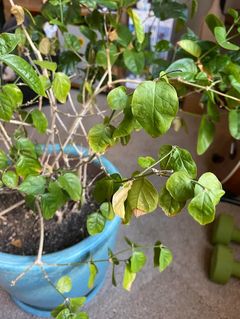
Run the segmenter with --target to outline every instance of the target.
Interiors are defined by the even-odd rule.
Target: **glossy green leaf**
[[[153,165],[156,161],[155,159],[150,156],[144,156],[146,157],[141,156],[139,157],[138,158],[138,165],[143,168],[147,168]]]
[[[10,33],[2,33],[0,36],[0,55],[5,55],[11,53],[16,47],[20,41],[19,37],[14,34]]]
[[[87,219],[87,228],[88,232],[90,235],[94,235],[98,234],[102,232],[105,226],[106,220],[104,216],[100,213],[96,212],[89,215]]]
[[[57,68],[57,63],[45,60],[44,61],[38,60],[34,60],[34,63],[39,66],[43,69],[44,69],[51,70],[49,71],[55,72]]]
[[[93,193],[95,200],[100,204],[105,201],[111,201],[111,199],[114,193],[117,191],[121,184],[120,185],[121,180],[122,180],[120,175],[118,174],[111,174],[113,175],[103,177],[99,180],[96,181],[95,186]],[[116,180],[116,184],[115,182]]]
[[[37,159],[29,157],[22,155],[21,154],[16,164],[16,171],[18,175],[24,178],[25,178],[29,175],[39,175],[42,169],[41,165]]]
[[[144,28],[141,20],[136,11],[131,10],[133,9],[128,9],[127,12],[129,16],[132,20],[133,22],[136,35],[137,39],[139,43],[143,43],[145,35],[144,30]]]
[[[62,277],[58,280],[58,281],[56,285],[56,289],[60,292],[63,293],[67,293],[71,291],[72,287],[72,281],[70,277],[68,276],[64,276]]]
[[[201,53],[201,47],[195,42],[191,40],[186,39],[184,40],[178,41],[178,45],[184,50],[195,57],[200,57]]]
[[[153,0],[152,3],[152,8],[156,17],[160,18],[161,20],[165,20],[171,18],[177,19],[177,21],[186,22],[188,18],[188,8],[186,4],[184,3],[180,3],[176,1],[173,0],[169,1],[170,0],[166,1]]]
[[[192,0],[191,11],[191,17],[192,19],[198,10],[198,0]]]
[[[132,34],[128,27],[125,25],[118,25],[116,30],[118,37],[116,40],[116,42],[120,44],[122,46],[127,47],[131,41],[132,39]]]
[[[169,192],[166,187],[163,187],[160,192],[159,195],[159,205],[162,209],[166,216],[167,215],[168,217],[172,217],[179,213],[181,211],[185,204],[185,202],[179,202],[173,198]]]
[[[69,77],[65,74],[61,72],[57,72],[59,73],[55,73],[54,79],[52,84],[52,88],[55,96],[58,101],[62,103],[65,103],[67,98],[68,93],[70,92],[71,84]]]
[[[210,117],[212,121],[217,122],[219,122],[220,118],[220,115],[218,106],[209,99],[207,103],[207,113],[209,117]]]
[[[41,82],[37,74],[31,65],[22,58],[18,56],[11,54],[6,54],[8,55],[4,55],[0,56],[0,61],[1,61],[6,64],[15,71],[18,75],[32,90],[38,94],[38,95],[43,96],[45,95],[45,92]]]
[[[8,165],[8,158],[4,151],[1,149],[0,150],[0,169],[5,169]]]
[[[166,70],[165,72],[168,73],[168,77],[172,78],[176,78],[179,77],[189,81],[193,80],[195,76],[198,72],[198,69],[196,65],[195,64],[194,60],[193,60],[189,58],[183,58],[173,62]]]
[[[43,176],[29,176],[19,185],[18,189],[19,191],[24,193],[28,195],[35,195],[42,194],[45,192],[46,182],[46,178]]]
[[[159,260],[159,271],[162,272],[170,265],[173,259],[173,256],[171,251],[166,247],[161,245],[160,255]]]
[[[212,143],[214,138],[215,128],[214,124],[204,115],[201,120],[201,121],[198,133],[197,147],[197,151],[198,155],[202,155],[209,147]]]
[[[238,46],[234,44],[229,42],[227,38],[227,32],[225,27],[222,26],[218,26],[214,28],[214,33],[217,43],[222,47],[228,50],[239,50],[239,46]]]
[[[109,106],[112,110],[122,110],[127,106],[128,98],[126,91],[126,89],[124,86],[120,86],[116,88],[115,88],[112,90],[110,92],[107,96],[107,102]]]
[[[98,273],[98,269],[96,265],[92,262],[90,263],[89,264],[89,273],[90,273],[88,281],[88,288],[91,289],[93,288],[97,273]]]
[[[79,312],[81,313],[76,313],[78,314],[74,315],[73,319],[89,319],[89,317],[87,313],[85,312]]]
[[[23,101],[23,94],[19,87],[17,85],[13,84],[7,84],[3,86],[2,87],[2,93],[6,95],[9,100],[10,98],[13,108],[14,109],[22,105]]]
[[[82,186],[79,177],[72,173],[65,173],[65,174],[59,177],[58,180],[60,187],[64,189],[69,195],[72,200],[77,201],[81,199],[82,191]]]
[[[237,109],[233,109],[228,112],[228,120],[229,130],[231,134],[231,136],[238,140],[240,139],[240,111],[237,107]]]
[[[12,103],[11,99],[5,94],[1,92],[0,93],[0,119],[4,120],[5,121],[10,121],[11,117],[12,118],[15,107],[14,106]]]
[[[72,312],[74,313],[78,312],[79,308],[81,308],[86,301],[86,297],[78,297],[76,298],[68,298],[69,304],[70,307]],[[51,313],[51,314],[55,319],[59,313],[61,313],[62,310],[66,308],[66,304],[65,303],[56,307]]]
[[[48,127],[48,122],[47,118],[44,113],[37,109],[34,109],[31,113],[31,115],[34,127],[36,128],[39,133],[45,133]]]
[[[90,129],[88,133],[88,138],[89,144],[92,150],[97,153],[104,153],[108,147],[112,145],[113,143],[112,134],[112,130],[109,126],[102,124],[97,124]]]
[[[197,167],[190,153],[186,150],[177,146],[167,145],[162,145],[159,151],[159,159],[161,159],[160,164],[161,169],[186,172],[190,177],[195,178],[196,178],[197,172]]]
[[[140,123],[147,133],[154,137],[159,136],[167,132],[170,127],[172,122],[176,115],[178,110],[178,99],[176,91],[172,86],[164,81],[154,82],[156,81],[145,81],[139,85],[136,89],[133,94],[132,103],[132,111],[135,119]]]
[[[132,290],[131,289],[131,287],[133,283],[136,278],[136,273],[133,273],[131,270],[131,264],[129,263],[127,263],[125,267],[123,281],[123,288],[128,291]]]
[[[81,33],[92,42],[95,42],[97,38],[97,36],[95,32],[86,26],[85,25],[81,25],[79,28]]]
[[[112,220],[115,216],[112,205],[110,202],[103,202],[100,206],[100,210],[103,216],[108,220]]]
[[[123,54],[123,58],[125,66],[127,67],[129,71],[135,74],[141,74],[144,68],[145,60],[144,53],[140,51],[141,52],[139,52],[134,49],[126,49]]]
[[[163,40],[158,41],[155,46],[155,50],[158,52],[163,52],[168,51],[171,47],[172,49],[172,46],[170,42],[166,40],[163,39]]]
[[[142,251],[134,251],[130,260],[131,270],[131,272],[136,273],[140,272],[145,265],[147,260],[146,256],[145,255]]]
[[[228,14],[232,16],[234,20],[234,22],[237,22],[239,15],[238,11],[232,8],[229,8],[228,10]]]
[[[5,185],[10,188],[14,188],[13,189],[17,187],[18,183],[18,179],[19,179],[17,175],[14,171],[7,171],[2,174],[2,181],[4,184]]]
[[[157,208],[158,202],[158,192],[149,180],[145,178],[141,178],[134,180],[128,193],[127,200],[133,214],[137,217],[153,211]]]
[[[173,173],[168,179],[166,183],[166,187],[171,196],[177,201],[180,202],[184,202],[193,197],[194,195],[194,185],[192,182],[192,180],[187,173],[182,171],[178,171],[178,172]]]

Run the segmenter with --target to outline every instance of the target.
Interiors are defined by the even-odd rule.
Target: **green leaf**
[[[107,63],[107,59],[106,50],[105,46],[101,46],[97,53],[96,58],[96,64],[104,68],[107,68],[108,64]],[[117,47],[112,43],[109,46],[110,62],[112,66],[116,61],[118,57]]]
[[[215,214],[215,208],[213,203],[211,197],[208,192],[201,191],[197,196],[196,196],[191,200],[188,206],[188,211],[189,213],[199,224],[204,225],[210,223],[214,220]]]
[[[22,92],[17,85],[13,84],[7,84],[3,86],[2,87],[2,93],[6,95],[9,100],[10,98],[13,108],[14,109],[22,105],[23,101],[23,94]]]
[[[136,273],[133,273],[131,270],[131,264],[129,263],[127,263],[125,267],[123,281],[123,287],[125,290],[130,291],[131,289],[131,287],[136,277]]]
[[[238,140],[240,139],[240,111],[237,107],[237,109],[233,109],[228,112],[228,120],[229,130],[231,134],[231,136]]]
[[[45,96],[45,92],[40,80],[37,74],[31,65],[22,58],[18,56],[11,54],[6,54],[8,55],[4,55],[0,56],[0,61],[1,61],[6,64],[15,71],[22,80],[35,92],[39,95],[41,96]]]
[[[112,220],[115,216],[112,205],[110,202],[105,202],[100,205],[100,210],[103,216],[108,220]]]
[[[134,117],[142,126],[146,131],[149,134],[153,137],[159,136],[167,132],[170,127],[172,122],[176,115],[178,110],[178,99],[176,91],[172,86],[164,81],[154,82],[156,81],[145,81],[139,85],[136,89],[133,94],[132,103],[132,110]]]
[[[105,226],[106,219],[105,218],[101,213],[96,212],[89,215],[87,219],[87,228],[88,232],[90,235],[94,235],[98,234],[102,232]]]
[[[86,300],[86,297],[79,297],[75,298],[68,298],[69,303],[69,307],[70,307],[72,312],[75,313],[82,307]],[[65,303],[56,307],[51,313],[51,314],[55,319],[59,313],[61,313],[62,310],[66,308],[66,304]],[[64,317],[63,319],[65,319]]]
[[[109,106],[112,110],[122,110],[127,106],[128,98],[127,94],[126,93],[126,89],[124,86],[120,86],[116,88],[115,88],[112,90],[110,92],[107,96],[107,102]]]
[[[214,33],[217,43],[222,47],[228,50],[239,50],[239,46],[236,45],[229,42],[227,38],[227,32],[225,27],[221,26],[218,26],[214,28]]]
[[[144,68],[145,59],[144,54],[143,52],[139,52],[134,49],[126,49],[123,54],[123,58],[125,66],[127,67],[129,71],[135,74],[141,74]]]
[[[208,98],[207,107],[207,111],[208,115],[211,119],[211,120],[215,122],[219,122],[220,118],[219,110],[218,106],[209,99]]]
[[[188,174],[182,171],[177,171],[179,172],[176,172],[170,176],[166,183],[166,187],[170,194],[176,201],[180,202],[184,202],[193,197],[194,195],[194,184],[192,183],[192,179],[190,178]]]
[[[187,40],[184,40],[178,41],[178,44],[181,48],[195,57],[200,57],[201,53],[201,49],[199,45],[195,42],[191,40],[185,39]]]
[[[24,137],[21,137],[16,140],[16,145],[15,143],[16,148],[21,155],[23,155],[35,158],[36,160],[37,156],[36,149],[35,150],[35,145],[29,139]]]
[[[134,25],[136,36],[139,43],[143,43],[145,35],[144,30],[144,28],[142,22],[140,18],[136,12],[129,8],[127,11],[127,12],[129,16],[132,20]]]
[[[145,265],[147,259],[145,255],[142,251],[134,251],[130,260],[131,270],[131,272],[136,273],[140,272]]]
[[[62,277],[58,280],[58,281],[56,285],[56,289],[60,292],[63,293],[67,293],[71,291],[72,287],[72,281],[70,277],[68,276],[64,276]]]
[[[76,313],[78,314],[74,315],[73,319],[89,319],[89,317],[87,313],[85,312],[79,312],[81,313]]]
[[[93,288],[96,276],[98,272],[98,269],[96,265],[92,262],[90,262],[89,265],[89,274],[90,272],[88,283],[88,288],[91,289]]]
[[[80,31],[85,37],[89,39],[92,43],[96,41],[97,37],[96,33],[92,30],[86,26],[82,25],[80,26],[79,27]]]
[[[67,319],[71,318],[71,313],[69,309],[68,308],[64,308],[66,309],[61,310],[56,317],[56,319]]]
[[[7,171],[2,174],[2,182],[8,187],[13,189],[17,187],[18,183],[18,177],[16,173],[12,171]]]
[[[5,55],[11,53],[16,47],[20,41],[19,37],[14,34],[10,33],[2,33],[0,36],[0,55]]]
[[[182,22],[186,22],[188,18],[188,8],[186,4],[184,3],[180,3],[176,1],[165,1],[153,0],[152,3],[152,8],[156,17],[160,18],[161,20],[165,20],[171,18],[177,19],[177,20]]]
[[[124,110],[124,117],[123,119],[118,126],[114,131],[112,137],[114,138],[118,138],[125,137],[131,134],[135,128],[136,121],[135,120],[133,116],[132,111],[130,107],[126,107]]]
[[[127,47],[131,41],[132,40],[132,36],[131,32],[127,26],[125,25],[118,25],[116,30],[118,37],[116,40],[116,42],[120,44],[122,46]]]
[[[46,178],[43,176],[28,176],[19,186],[18,190],[21,192],[25,193],[28,195],[35,195],[42,194],[45,192],[46,182]]]
[[[37,159],[29,157],[22,155],[21,154],[16,164],[16,171],[18,175],[24,178],[25,178],[29,175],[39,175],[42,169],[41,165]]]
[[[161,169],[186,172],[190,177],[195,178],[196,178],[197,174],[197,167],[190,153],[186,150],[177,146],[168,145],[164,145],[160,148],[159,153],[159,159],[161,159],[160,164]]]
[[[168,73],[168,77],[173,78],[179,77],[184,79],[185,80],[190,81],[194,80],[195,75],[198,73],[198,69],[196,65],[195,64],[194,60],[193,60],[189,58],[184,58],[175,61],[166,69],[166,73]]]
[[[192,19],[198,10],[198,0],[192,0],[191,13],[191,17]]]
[[[222,186],[220,182],[216,176],[212,173],[210,172],[206,172],[208,173],[205,173],[199,178],[198,183],[205,187],[204,188],[197,184],[195,186],[195,195],[199,194],[199,193],[207,190],[211,198],[214,205],[217,205],[224,194],[225,193],[222,188]]]
[[[124,183],[122,187],[117,190],[113,196],[112,201],[112,205],[114,213],[118,216],[123,219],[125,218],[126,211],[125,210],[125,202],[128,196],[128,194],[132,186],[132,181],[131,181]]]
[[[201,121],[198,134],[197,147],[197,151],[198,155],[202,155],[209,147],[212,143],[214,138],[215,128],[214,124],[210,121],[208,119],[206,115],[204,115],[201,120]]]
[[[67,49],[68,49],[78,52],[80,51],[81,47],[80,39],[78,37],[73,34],[69,33],[64,33],[64,43]]]
[[[163,40],[158,41],[155,46],[155,50],[158,52],[165,52],[171,49],[172,47],[171,43],[168,41],[163,39]]]
[[[120,175],[118,174],[111,174],[113,175],[103,177],[99,180],[97,180],[95,186],[93,194],[95,199],[98,203],[101,203],[105,201],[111,201],[112,195],[113,197],[114,192],[116,192],[121,184],[120,185],[121,180],[122,180]],[[117,183],[114,182],[116,181]]]
[[[159,267],[160,252],[161,248],[161,243],[160,241],[156,241],[153,248],[153,261],[154,267]]]
[[[57,68],[57,63],[49,61],[34,60],[34,63],[39,66],[43,69],[45,69],[49,70],[53,72],[55,72]]]
[[[5,169],[8,165],[8,158],[4,151],[0,149],[0,169]]]
[[[48,127],[48,122],[47,118],[44,113],[37,109],[34,109],[31,113],[31,115],[34,127],[36,128],[39,133],[45,133]]]
[[[11,99],[5,94],[1,92],[0,93],[0,118],[5,121],[10,121],[10,120],[12,117],[15,107],[12,103]]]
[[[112,131],[111,127],[108,126],[103,124],[97,124],[90,129],[88,133],[88,138],[89,144],[92,150],[97,153],[104,153],[108,147],[112,145],[113,143],[112,135]]]
[[[159,195],[159,205],[167,216],[172,217],[179,213],[181,211],[185,204],[185,202],[179,202],[173,198],[169,192],[166,187],[163,187],[160,192]]]
[[[144,157],[140,156],[138,159],[138,165],[143,168],[147,168],[153,165],[156,161],[155,159],[150,156],[146,156]]]
[[[205,21],[207,24],[212,33],[214,34],[215,27],[223,27],[224,25],[223,21],[220,20],[216,15],[212,14],[208,14],[205,19]]]
[[[43,217],[47,220],[51,219],[54,215],[58,209],[59,209],[65,204],[68,199],[62,191],[60,187],[59,187],[57,183],[52,183],[49,190],[51,192],[47,193],[46,193],[41,196],[41,205]]]
[[[239,16],[238,11],[232,8],[229,8],[228,10],[228,14],[232,16],[234,20],[234,22],[237,22]]]
[[[127,200],[132,212],[133,212],[136,217],[140,216],[144,214],[149,213],[153,211],[157,208],[158,202],[158,193],[154,186],[152,184],[148,179],[142,177],[133,181],[132,185],[128,193]]]
[[[161,246],[159,261],[159,271],[162,272],[171,264],[173,257],[172,252],[166,247],[162,245]]]
[[[77,201],[81,199],[82,191],[82,186],[79,177],[72,173],[65,173],[65,174],[59,177],[58,180],[60,186],[68,193],[72,200]]]
[[[71,84],[69,77],[65,74],[61,72],[57,72],[59,73],[55,73],[54,79],[52,84],[52,88],[55,96],[58,101],[62,103],[65,103],[67,98],[68,93],[70,92]]]

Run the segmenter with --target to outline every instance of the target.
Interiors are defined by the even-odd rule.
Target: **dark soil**
[[[0,219],[0,251],[2,252],[20,255],[36,255],[38,251],[40,232],[40,225],[38,215],[24,206],[21,206],[4,215],[4,219]],[[77,208],[71,211],[69,208],[63,215],[61,220],[56,216],[52,219],[48,221],[44,221],[45,234],[44,243],[44,254],[58,251],[73,245],[88,237],[88,233],[86,227],[86,220],[88,215],[98,209],[98,205],[92,198],[90,201],[83,204],[79,212]],[[21,193],[13,192],[9,194],[0,194],[0,212],[22,199]],[[91,180],[99,171],[94,165],[88,165],[88,179]]]

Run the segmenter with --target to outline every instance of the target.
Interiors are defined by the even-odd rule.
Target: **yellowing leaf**
[[[125,211],[124,202],[126,201],[128,194],[129,190],[130,190],[132,185],[132,181],[129,182],[124,184],[124,186],[119,189],[113,196],[112,203],[113,209],[115,214],[120,217],[123,218],[125,217]]]

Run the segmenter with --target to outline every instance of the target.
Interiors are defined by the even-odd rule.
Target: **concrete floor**
[[[122,226],[119,235],[119,239],[116,250],[122,249],[125,245],[122,237],[126,235],[134,241],[141,243],[153,243],[159,239],[172,250],[174,255],[174,260],[172,264],[167,270],[160,274],[157,269],[152,268],[152,255],[149,250],[148,254],[149,258],[148,263],[143,272],[139,274],[130,293],[124,292],[121,288],[122,269],[120,269],[117,277],[120,287],[114,288],[111,283],[110,272],[102,290],[96,298],[84,308],[89,312],[91,319],[138,319],[142,318],[157,319],[238,319],[240,306],[240,285],[237,279],[233,279],[225,286],[216,285],[208,280],[208,269],[209,259],[212,247],[209,243],[209,238],[211,227],[201,227],[189,216],[186,210],[174,218],[168,218],[158,209],[155,213],[135,220],[130,227]],[[124,148],[119,146],[109,151],[107,156],[119,168],[123,175],[127,176],[137,168],[136,157],[142,155],[156,155],[160,146],[165,143],[174,144],[187,148],[192,151],[195,158],[195,141],[198,118],[186,117],[191,134],[187,135],[182,131],[177,134],[172,131],[166,136],[152,140],[143,133],[136,134],[128,146]],[[29,319],[34,317],[24,313],[15,306],[5,292],[0,291],[0,319]],[[239,207],[228,204],[222,203],[217,208],[218,213],[225,212],[233,214],[240,226]],[[206,170],[207,161],[205,157],[198,159],[201,171]],[[240,247],[234,245],[236,256],[240,256]],[[154,177],[153,182],[159,186],[159,179]]]

